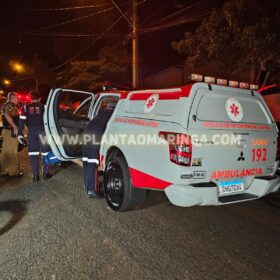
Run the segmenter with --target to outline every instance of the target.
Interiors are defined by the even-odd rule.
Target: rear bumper
[[[216,186],[203,187],[188,185],[172,185],[165,189],[165,193],[172,204],[183,207],[197,206],[217,205],[221,205],[235,203],[257,199],[270,193],[277,191],[280,187],[280,176],[276,176],[272,177],[258,178],[254,179],[252,184],[245,192],[238,194],[229,196],[219,197],[218,194],[218,190]]]

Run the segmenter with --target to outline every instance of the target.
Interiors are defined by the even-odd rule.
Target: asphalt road
[[[46,182],[42,182],[37,185],[30,183],[30,176],[19,179],[0,179],[0,279],[51,279],[79,279],[123,279],[156,279],[188,279],[192,280],[217,279],[263,279],[280,279],[280,210],[267,205],[263,200],[221,207],[204,207],[182,208],[172,206],[161,193],[151,193],[146,204],[136,210],[125,213],[116,213],[108,209],[104,200],[92,200],[85,197],[83,192],[81,170],[77,165],[71,165],[64,169],[57,169],[55,177]],[[27,163],[26,158],[22,163],[25,170]]]

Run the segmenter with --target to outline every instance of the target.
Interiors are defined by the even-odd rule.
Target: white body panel
[[[133,186],[139,188],[153,189],[164,191],[172,203],[181,206],[206,205],[217,205],[255,199],[277,190],[280,186],[280,177],[274,177],[279,164],[275,160],[277,141],[277,129],[271,114],[259,93],[246,90],[220,86],[196,83],[186,92],[189,88],[179,88],[160,90],[150,90],[130,92],[125,99],[119,93],[102,93],[99,98],[106,96],[120,96],[119,101],[104,133],[100,151],[101,159],[101,168],[105,169],[111,150],[118,150],[125,158],[129,167]],[[168,143],[163,141],[159,144],[139,145],[145,135],[155,140],[159,140],[159,134],[163,131],[188,135],[203,134],[211,138],[215,135],[220,136],[224,134],[237,135],[241,137],[239,141],[227,146],[218,146],[207,143],[201,143],[201,147],[193,147],[192,154],[192,160],[201,159],[201,166],[181,166],[170,161],[169,148]],[[230,112],[226,110],[226,103],[229,98],[235,98],[244,110],[241,121],[234,122],[229,117]],[[242,192],[230,194],[227,196],[219,194],[217,186],[222,182],[230,184],[232,180],[242,184]],[[265,150],[265,154],[256,161],[252,152],[255,148]],[[155,102],[151,102],[152,110],[145,110],[146,102],[151,96],[155,96]],[[60,158],[62,148],[52,144],[53,153]],[[94,117],[98,109],[98,99],[89,114],[90,118]],[[47,133],[55,132],[55,123],[47,124],[47,115],[44,122],[49,127]],[[263,145],[254,147],[255,140],[266,140]],[[211,104],[210,112],[205,112],[204,106]],[[50,105],[47,113],[50,117],[54,113]],[[71,158],[66,154],[61,154],[64,159]],[[137,144],[133,143],[133,139],[139,140]],[[113,138],[115,142],[107,141]],[[51,96],[48,103],[51,104]],[[242,158],[239,162],[240,154]]]

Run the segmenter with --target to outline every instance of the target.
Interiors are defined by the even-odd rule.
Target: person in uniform
[[[102,198],[103,196],[99,189],[98,175],[99,155],[100,143],[103,135],[106,129],[107,124],[114,110],[115,104],[108,104],[107,109],[100,109],[96,117],[88,123],[87,127],[85,130],[85,134],[90,136],[93,141],[85,143],[83,150],[83,164],[84,182],[84,186],[87,197],[94,198]]]
[[[22,132],[26,124],[28,130],[28,134],[27,138],[28,144],[28,152],[30,159],[33,175],[33,182],[36,182],[40,180],[39,169],[39,157],[41,152],[42,159],[43,175],[43,179],[48,179],[53,176],[49,173],[49,166],[45,160],[44,160],[50,150],[49,146],[48,146],[43,123],[43,117],[45,109],[45,105],[40,103],[41,100],[40,93],[33,90],[30,94],[31,100],[31,104],[25,105],[23,108],[19,118],[19,132],[18,141],[21,143],[24,139]]]
[[[17,138],[18,134],[18,128],[19,112],[17,108],[18,101],[17,94],[11,91],[8,95],[8,101],[3,105],[1,115],[2,113],[3,128],[2,132],[3,142],[2,150],[0,158],[1,170],[1,176],[16,176],[20,177],[23,176],[23,173],[19,171],[18,148],[18,142]]]

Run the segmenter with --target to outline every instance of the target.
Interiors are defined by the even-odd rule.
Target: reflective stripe
[[[47,153],[42,153],[40,154],[44,156],[48,155],[48,151]]]
[[[95,182],[94,191],[97,192],[99,191],[99,187],[98,176],[98,169],[96,166],[95,171]]]
[[[95,159],[88,159],[87,162],[90,163],[94,163],[99,164],[99,160]]]
[[[30,152],[27,154],[32,155],[39,155],[41,153],[39,152]]]
[[[88,159],[89,158],[84,157],[83,156],[82,161],[86,161],[87,163]]]
[[[26,120],[26,116],[22,116],[21,114],[20,119],[25,120]]]
[[[50,160],[54,159],[58,159],[56,157],[53,157],[49,158]]]

